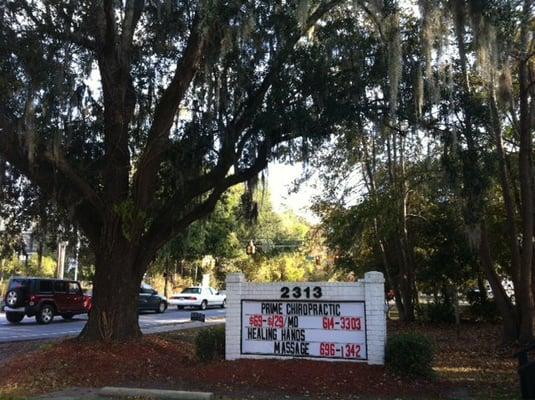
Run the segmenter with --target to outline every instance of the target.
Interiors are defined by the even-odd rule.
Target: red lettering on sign
[[[345,346],[344,357],[347,358],[361,358],[360,353],[361,349],[360,345],[356,344],[346,344]]]
[[[263,322],[262,315],[251,315],[249,318],[249,325],[252,327],[261,327],[263,326]]]
[[[284,323],[284,316],[280,315],[273,315],[275,316],[270,316],[268,319],[268,326],[274,328],[284,328],[285,324]]]
[[[361,320],[360,318],[352,317],[341,317],[340,320],[341,329],[346,330],[361,330]]]
[[[320,343],[320,355],[323,356],[331,357],[336,355],[336,348],[334,343]]]
[[[334,329],[334,318],[330,317],[323,317],[323,329],[329,329],[327,330]]]

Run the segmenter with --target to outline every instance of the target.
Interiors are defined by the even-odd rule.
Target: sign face
[[[283,300],[241,300],[241,354],[332,359],[355,360],[367,360],[365,305],[363,301],[294,300],[285,300],[283,295]]]

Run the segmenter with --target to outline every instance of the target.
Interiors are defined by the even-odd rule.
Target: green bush
[[[430,303],[426,305],[425,310],[425,317],[426,321],[434,323],[455,323],[455,311],[453,305],[449,302],[441,302],[439,303]]]
[[[196,354],[199,360],[206,361],[225,358],[225,326],[218,326],[212,328],[200,330],[195,340],[195,344]]]
[[[494,299],[489,299],[482,302],[478,302],[470,305],[469,310],[471,319],[477,321],[496,322],[500,319],[500,315]]]
[[[433,347],[430,341],[424,336],[413,333],[404,333],[389,338],[387,343],[386,356],[387,365],[397,374],[415,377],[429,377],[433,376],[432,363],[434,356]]]

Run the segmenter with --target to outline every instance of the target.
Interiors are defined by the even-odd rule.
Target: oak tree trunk
[[[138,322],[138,298],[142,275],[133,272],[130,260],[124,259],[107,260],[102,257],[97,257],[96,273],[94,278],[93,297],[93,303],[88,322],[80,335],[80,339],[85,340],[112,341],[120,341],[140,337],[141,331]]]
[[[488,234],[486,224],[482,221],[481,226],[479,249],[481,264],[485,272],[493,293],[497,308],[503,320],[503,336],[504,342],[515,342],[518,337],[517,321],[515,315],[515,310],[503,287],[494,267],[494,264],[491,253],[488,238]]]
[[[141,265],[137,259],[137,246],[133,246],[124,236],[119,226],[110,222],[102,236],[104,238],[96,249],[95,274],[93,282],[92,307],[87,323],[80,335],[80,339],[96,341],[121,341],[141,337],[141,331],[138,322],[138,297],[142,278],[148,267],[148,263]]]

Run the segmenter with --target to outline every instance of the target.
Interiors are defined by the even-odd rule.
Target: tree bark
[[[104,253],[96,258],[95,273],[93,284],[93,303],[88,322],[79,336],[80,340],[95,340],[108,342],[115,341],[121,341],[142,336],[138,321],[138,298],[143,272],[138,272],[145,269],[140,266],[134,264],[133,258],[122,256],[118,247],[112,254]]]
[[[410,322],[415,321],[414,294],[414,286],[410,274],[410,268],[407,263],[407,258],[401,238],[396,238],[396,245],[400,268],[400,280],[401,298],[403,305],[404,314],[402,319],[406,322]]]
[[[523,315],[522,304],[526,301],[525,296],[525,291],[522,287],[521,262],[521,252],[520,245],[518,241],[518,231],[516,223],[516,214],[515,205],[511,191],[510,175],[502,141],[502,131],[499,114],[494,92],[493,84],[489,90],[489,101],[491,114],[492,130],[493,128],[496,144],[496,150],[498,158],[499,174],[500,182],[506,215],[507,227],[511,252],[511,266],[510,270],[516,295],[516,310],[515,320]],[[500,288],[502,287],[500,282]]]
[[[39,239],[39,242],[37,250],[37,270],[40,274],[42,271],[42,261],[44,248],[44,244],[42,239]]]
[[[515,342],[518,337],[518,332],[515,314],[515,310],[503,287],[494,267],[494,263],[492,257],[488,240],[488,234],[486,225],[483,221],[480,226],[480,241],[479,246],[480,260],[494,295],[495,302],[499,312],[503,320],[503,338],[505,342]]]
[[[381,255],[388,281],[395,293],[395,300],[400,320],[407,321],[407,313],[404,302],[404,294],[405,290],[400,288],[400,279],[393,273],[392,264],[389,260],[387,248],[387,241],[382,234],[382,229],[383,225],[378,215],[373,218],[373,222],[374,233],[380,249]],[[364,139],[362,146],[365,158],[362,164],[362,174],[370,195],[376,207],[379,207],[377,197],[374,172],[375,172],[375,141],[372,142],[372,153],[371,158],[368,150],[367,143]],[[414,317],[414,312],[411,313]]]
[[[487,301],[488,299],[487,290],[484,284],[484,277],[481,271],[480,267],[479,266],[475,272],[477,275],[477,283],[479,291],[479,297],[481,302],[483,303]]]
[[[518,241],[518,230],[516,224],[516,212],[513,197],[511,192],[510,177],[506,160],[505,152],[503,147],[502,130],[493,87],[489,89],[490,94],[489,99],[491,113],[492,129],[494,133],[499,170],[499,177],[506,214],[507,227],[511,252],[511,273],[515,287],[519,287],[520,275],[520,247]]]
[[[480,234],[479,253],[480,261],[493,292],[497,307],[503,319],[505,341],[515,341],[518,333],[514,308],[507,296],[495,269],[489,245],[486,224],[484,218],[485,209],[484,204],[484,194],[478,186],[479,182],[475,181],[474,176],[470,177],[465,175],[466,192],[463,196],[465,203],[465,222],[467,226],[479,226],[481,230]],[[464,162],[464,168],[473,172],[482,173],[478,151],[475,141],[475,131],[472,125],[472,112],[470,108],[471,92],[468,69],[469,65],[465,40],[466,12],[466,3],[462,1],[455,1],[454,8],[456,23],[456,37],[459,54],[462,77],[461,85],[463,89],[462,100],[464,123],[463,131],[467,144],[467,156]]]
[[[404,305],[401,294],[402,292],[400,289],[398,278],[392,274],[392,268],[391,264],[388,259],[388,254],[386,248],[386,244],[384,240],[380,237],[378,226],[377,218],[374,218],[374,231],[377,241],[378,241],[387,279],[390,286],[394,291],[394,298],[396,305],[399,317],[399,319],[403,321],[406,320],[406,313]]]
[[[415,307],[418,303],[418,294],[416,286],[416,281],[414,269],[414,250],[409,237],[409,228],[407,223],[408,219],[409,195],[409,190],[407,182],[404,153],[405,155],[405,147],[404,138],[400,136],[400,158],[399,162],[400,166],[400,182],[399,186],[401,205],[401,227],[402,233],[400,237],[400,244],[404,257],[405,268],[407,283],[411,300],[407,312],[407,321],[415,321]]]
[[[169,273],[169,267],[168,262],[170,261],[166,259],[165,263],[164,282],[164,297],[168,298],[168,291]]]
[[[520,326],[519,339],[521,343],[531,342],[533,338],[533,314],[534,302],[532,289],[533,234],[534,230],[533,224],[534,220],[533,215],[534,208],[533,201],[533,182],[532,149],[531,118],[529,114],[529,77],[528,66],[529,16],[531,12],[532,0],[524,0],[524,20],[521,24],[520,43],[519,78],[520,130],[519,170],[521,198],[522,234],[523,241],[521,254],[519,299],[520,319]]]

